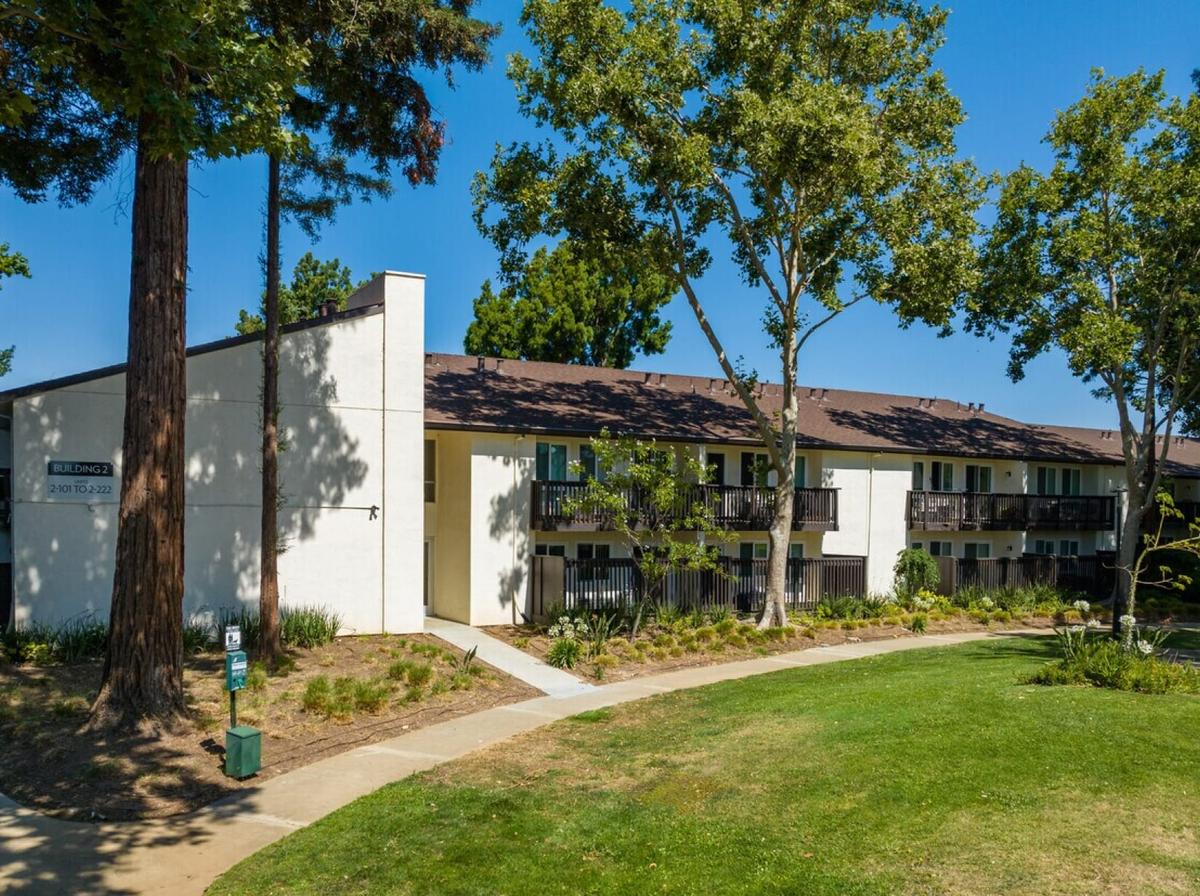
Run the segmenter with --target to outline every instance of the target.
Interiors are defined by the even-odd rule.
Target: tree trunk
[[[132,257],[121,486],[109,637],[100,691],[92,708],[91,727],[104,728],[153,719],[169,721],[185,711],[182,675],[182,607],[184,588],[184,524],[186,380],[185,327],[187,252],[188,159],[184,157],[150,157],[145,138],[153,123],[148,112],[140,119],[132,214]]]
[[[280,159],[272,153],[269,157],[266,238],[266,293],[264,307],[265,329],[263,349],[262,418],[262,501],[261,524],[260,591],[261,656],[271,664],[277,660],[282,650],[279,619],[278,559],[278,385],[279,363],[280,215]]]
[[[774,511],[769,531],[768,564],[764,613],[759,623],[760,628],[788,625],[786,602],[787,567],[790,545],[794,498],[794,473],[789,472],[786,476],[781,474],[775,490]]]
[[[1143,501],[1141,488],[1129,488],[1126,497],[1126,512],[1124,520],[1120,524],[1120,548],[1117,559],[1115,600],[1113,606],[1112,631],[1114,637],[1122,637],[1120,617],[1135,612],[1136,596],[1132,583],[1132,571],[1141,547],[1140,538],[1142,529],[1140,509]]]

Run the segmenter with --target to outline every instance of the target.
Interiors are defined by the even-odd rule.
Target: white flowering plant
[[[587,621],[581,618],[573,620],[570,616],[562,615],[547,631],[548,636],[553,639],[582,640],[588,636],[588,626]]]

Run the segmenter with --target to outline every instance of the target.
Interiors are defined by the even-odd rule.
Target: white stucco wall
[[[280,454],[281,532],[286,549],[280,557],[281,599],[285,605],[325,604],[341,614],[346,632],[411,631],[422,628],[421,591],[423,387],[422,279],[388,274],[376,279],[391,312],[352,318],[287,334],[281,340],[280,419],[285,448]],[[15,619],[55,622],[89,610],[106,616],[110,599],[120,482],[120,445],[124,400],[124,376],[119,374],[15,400],[14,405],[14,543]],[[189,357],[186,430],[185,614],[257,600],[260,514],[259,435],[260,343],[252,341]],[[49,460],[110,461],[116,466],[110,495],[60,497],[47,492],[46,467]]]
[[[470,625],[489,625],[514,622],[514,602],[523,610],[529,572],[531,483],[535,470],[535,439],[512,436],[473,438],[470,450]]]
[[[906,502],[912,474],[911,459],[906,455],[874,454],[830,451],[822,453],[821,462],[826,486],[838,489],[839,530],[824,534],[822,554],[827,555],[867,556],[867,588],[870,593],[884,593],[891,589],[896,555],[906,547]]]

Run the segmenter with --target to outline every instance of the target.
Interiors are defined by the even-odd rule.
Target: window
[[[802,488],[806,487],[806,458],[802,456],[795,457],[794,474],[794,488]]]
[[[535,475],[538,480],[545,480],[562,481],[566,479],[567,469],[567,449],[565,444],[552,444],[539,442],[536,447]]]
[[[967,559],[988,559],[991,555],[990,544],[986,543],[981,543],[969,542],[964,544],[964,557]]]
[[[1052,495],[1057,493],[1057,469],[1050,467],[1040,466],[1037,469],[1036,482],[1037,495]]]
[[[768,485],[768,474],[769,468],[767,455],[763,453],[749,452],[741,452],[741,486],[757,486],[764,487]]]
[[[565,557],[565,545],[561,544],[538,544],[535,548],[535,556],[550,556]]]
[[[754,543],[746,542],[739,543],[739,556],[741,560],[766,559],[768,555],[768,544],[764,542],[758,542]]]
[[[981,493],[990,493],[992,489],[992,467],[969,464],[965,469],[966,484],[964,489],[968,492]]]
[[[924,462],[917,461],[912,464],[912,491],[919,491],[924,490],[925,475],[924,470]]]
[[[424,445],[424,502],[433,504],[436,500],[436,440],[425,440]],[[0,500],[5,496],[0,495]]]
[[[789,559],[803,559],[804,555],[804,545],[800,543],[793,543],[789,545],[788,555]]]
[[[588,581],[608,578],[608,570],[605,564],[595,561],[606,561],[610,559],[610,545],[602,544],[580,543],[576,548],[577,559],[581,562],[579,572],[579,579]]]
[[[917,541],[913,541],[910,548],[918,550],[923,549],[923,542]]]
[[[929,547],[929,552],[931,556],[952,556],[952,544],[948,541],[931,541]]]
[[[611,546],[607,544],[580,543],[577,547],[576,551],[578,560],[609,560],[611,556]]]
[[[1033,553],[1040,555],[1052,555],[1055,551],[1055,546],[1053,540],[1036,539],[1034,543],[1034,548]]]
[[[709,482],[716,485],[725,485],[725,463],[726,459],[724,453],[707,452],[707,465],[710,471]]]
[[[1065,496],[1076,496],[1080,495],[1081,477],[1081,471],[1077,469],[1062,468],[1061,473],[1061,494]]]
[[[935,461],[931,463],[931,489],[935,491],[953,491],[953,464],[948,462],[943,462]]]
[[[1069,540],[1065,539],[1059,541],[1059,556],[1071,557],[1075,557],[1079,555],[1079,542],[1076,540]]]
[[[580,480],[584,481],[597,478],[597,465],[594,447],[589,444],[582,444],[579,450],[580,476]]]

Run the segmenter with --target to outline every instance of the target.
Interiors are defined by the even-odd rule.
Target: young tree
[[[281,326],[318,317],[323,305],[331,301],[337,302],[339,310],[345,310],[347,298],[363,283],[354,283],[350,268],[342,264],[338,258],[322,262],[311,251],[306,253],[295,263],[290,284],[280,287],[278,298],[278,321]],[[240,335],[247,335],[264,331],[265,309],[261,307],[258,315],[241,308],[235,330]]]
[[[1134,611],[1136,597],[1130,575],[1142,544],[1143,525],[1154,511],[1162,473],[1181,414],[1200,391],[1200,127],[1200,100],[1195,93],[1185,102],[1164,97],[1162,74],[1139,73],[1116,79],[1095,71],[1085,97],[1057,116],[1046,138],[1056,162],[1045,175],[1024,164],[1005,179],[984,251],[982,284],[969,303],[969,324],[979,334],[1012,333],[1009,376],[1020,380],[1029,361],[1053,347],[1064,351],[1072,372],[1115,403],[1119,420],[1127,510],[1121,535],[1115,620]]]
[[[715,507],[698,492],[697,485],[709,481],[709,471],[693,456],[658,447],[655,441],[644,442],[627,437],[613,437],[606,431],[592,441],[598,475],[588,478],[584,492],[565,500],[563,510],[567,516],[580,515],[603,518],[622,538],[635,560],[644,583],[630,621],[630,640],[635,640],[646,609],[665,597],[665,585],[670,574],[680,570],[715,572],[719,548],[730,536],[715,522]],[[577,462],[572,466],[576,475],[585,472]]]
[[[5,278],[15,276],[29,277],[30,273],[27,261],[24,256],[17,252],[11,250],[9,244],[0,242],[0,283]],[[14,350],[12,346],[6,349],[0,349],[0,378],[10,372]]]
[[[24,198],[37,201],[53,185],[65,202],[86,200],[126,150],[134,150],[130,302],[121,488],[109,639],[101,687],[92,711],[92,725],[107,726],[156,717],[166,720],[184,711],[182,672],[185,362],[188,166],[192,154],[215,157],[283,146],[287,139],[280,127],[281,108],[306,54],[260,37],[248,25],[244,3],[232,0],[115,0],[99,10],[92,4],[16,0],[0,10],[0,98],[0,176]]]
[[[797,378],[802,348],[820,329],[852,306],[867,300],[892,305],[904,324],[918,319],[945,327],[956,299],[972,285],[974,217],[982,189],[972,165],[954,159],[954,132],[964,115],[931,60],[941,41],[946,13],[911,0],[849,0],[835,4],[771,0],[733,4],[719,0],[660,0],[617,10],[592,0],[527,0],[522,19],[537,57],[512,56],[510,71],[523,113],[554,132],[555,144],[515,145],[499,151],[488,175],[475,186],[479,211],[497,210],[486,230],[506,257],[518,255],[537,234],[559,234],[586,242],[598,234],[622,245],[635,241],[681,289],[719,364],[757,426],[777,479],[769,541],[768,603],[761,625],[783,625],[787,553],[792,516],[798,407]],[[725,241],[750,290],[757,293],[765,332],[779,359],[780,390],[762,399],[707,316],[706,307],[723,300],[749,305],[750,297],[713,295],[700,278],[711,260],[706,242]]]
[[[310,237],[356,194],[366,199],[390,194],[392,169],[398,166],[412,185],[434,182],[445,126],[437,117],[415,72],[444,70],[448,83],[455,64],[478,70],[488,59],[488,47],[498,28],[468,16],[475,0],[339,0],[323,3],[281,3],[276,0],[252,0],[253,14],[260,28],[274,40],[304,49],[310,57],[302,84],[288,105],[288,122],[301,137],[284,151],[268,153],[265,269],[266,285],[263,305],[262,508],[260,562],[261,652],[272,661],[281,650],[278,616],[278,364],[280,313],[280,227],[283,216],[294,217]],[[361,157],[370,170],[360,172],[353,163]]]
[[[661,354],[670,338],[671,323],[662,321],[658,310],[670,300],[675,289],[674,282],[634,256],[610,255],[605,258],[589,257],[580,245],[563,241],[550,250],[541,247],[496,295],[487,281],[474,304],[474,317],[464,338],[464,349],[468,354],[624,368],[631,364],[636,353]]]

